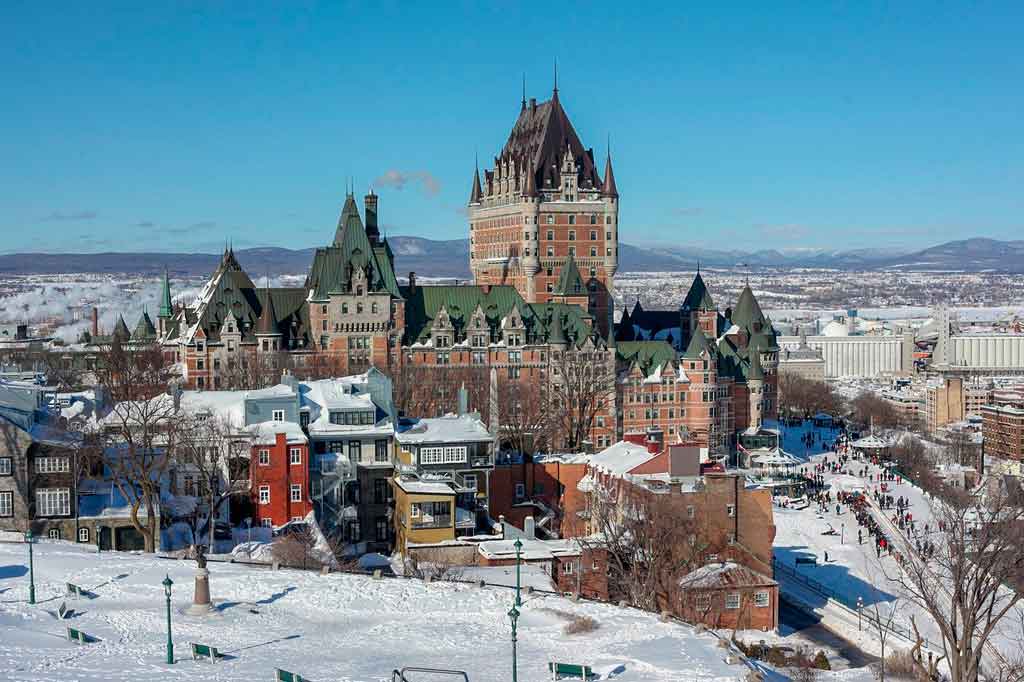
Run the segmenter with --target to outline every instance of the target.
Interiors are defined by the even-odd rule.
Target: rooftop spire
[[[522,90],[521,111],[526,110],[526,82],[525,71],[522,76]]]
[[[553,99],[558,100],[558,81],[557,62],[557,58],[555,58],[554,63],[554,80],[553,95]]]
[[[618,198],[618,194],[612,166],[612,160],[609,146],[606,160],[606,164],[604,182],[602,190],[602,194],[607,197]]]
[[[173,313],[172,301],[170,292],[168,274],[166,267],[165,269],[161,284],[161,301],[158,313],[158,317],[164,319],[168,319],[172,317]]]
[[[471,196],[469,202],[471,204],[476,204],[480,203],[482,195],[481,183],[480,182],[478,159],[475,162],[475,167],[473,183],[471,191]]]

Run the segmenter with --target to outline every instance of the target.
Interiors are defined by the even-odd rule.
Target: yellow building
[[[447,483],[421,480],[414,476],[404,475],[396,475],[391,481],[394,492],[395,512],[396,549],[404,554],[407,547],[413,544],[433,544],[455,539],[456,510],[455,506],[456,492]]]

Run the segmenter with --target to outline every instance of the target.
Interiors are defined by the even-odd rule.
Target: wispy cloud
[[[395,169],[390,169],[373,181],[376,186],[389,187],[400,191],[410,184],[419,183],[426,194],[435,195],[441,191],[441,184],[432,174],[426,171],[414,171],[408,172]]]
[[[811,232],[808,226],[794,223],[784,223],[782,224],[757,224],[753,227],[763,236],[769,238],[783,239],[791,241],[806,238]]]
[[[77,211],[66,212],[62,211],[54,211],[42,219],[44,221],[86,221],[96,219],[100,213],[94,210],[81,210]]]
[[[142,228],[150,228],[155,227],[155,222],[146,220],[144,221],[140,221],[134,224],[135,227]]]

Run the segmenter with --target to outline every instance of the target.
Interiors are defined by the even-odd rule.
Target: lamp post
[[[858,627],[859,632],[862,628],[861,620],[861,616],[863,605],[863,600],[860,596],[857,599]]]
[[[174,664],[173,649],[173,645],[171,631],[171,590],[173,582],[167,574],[162,582],[164,587],[166,602],[167,630],[167,664]]]
[[[28,544],[29,554],[30,583],[29,588],[29,604],[34,605],[36,602],[35,596],[34,573],[33,546],[33,535],[31,529],[28,529],[25,534],[25,540]]]
[[[520,569],[522,544],[521,539],[517,538],[514,544],[516,552],[516,593],[514,606],[508,613],[511,620],[512,630],[512,682],[518,682],[517,673],[517,621],[520,614],[519,608],[522,604],[520,584]]]
[[[842,524],[841,525],[841,544],[845,544],[845,523],[844,523]]]

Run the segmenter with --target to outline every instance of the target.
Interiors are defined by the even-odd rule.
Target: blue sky
[[[558,59],[561,98],[583,140],[603,162],[606,136],[610,134],[621,201],[621,240],[632,243],[738,248],[922,246],[971,235],[1014,239],[1024,232],[1024,52],[1020,40],[1024,3],[897,3],[704,3],[705,7],[679,7],[680,3],[392,3],[381,6],[341,3],[74,3],[6,2],[0,29],[0,155],[0,251],[216,250],[229,238],[239,247],[266,245],[309,247],[330,241],[349,176],[361,196],[372,183],[381,198],[381,219],[388,233],[443,239],[467,236],[464,213],[476,152],[483,160],[499,151],[518,112],[522,75],[526,75],[528,96],[550,97],[553,60]]]

